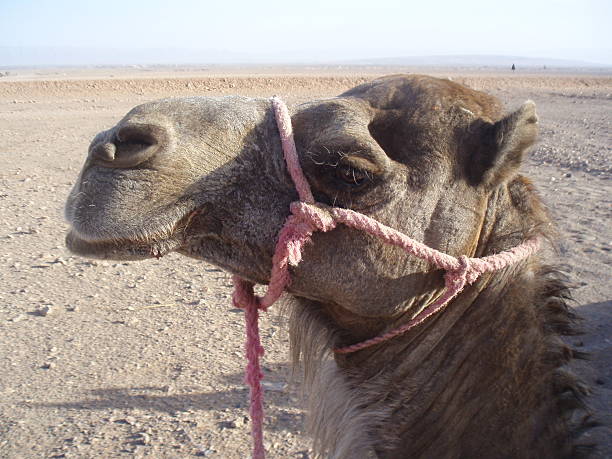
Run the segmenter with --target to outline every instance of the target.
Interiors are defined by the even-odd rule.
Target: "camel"
[[[338,354],[332,350],[371,338],[407,322],[442,294],[444,271],[364,233],[339,224],[333,231],[314,234],[300,264],[292,269],[287,295],[292,360],[303,368],[315,450],[319,456],[337,458],[570,458],[585,450],[575,438],[589,424],[584,398],[588,391],[567,368],[568,361],[581,355],[563,343],[560,336],[575,333],[574,315],[567,304],[568,289],[558,272],[546,262],[546,249],[500,272],[483,275],[451,301],[443,312],[400,336],[357,352]],[[300,163],[317,202],[361,212],[436,249],[454,256],[481,257],[507,250],[534,236],[551,241],[555,231],[532,183],[518,172],[524,155],[536,140],[538,121],[533,101],[504,116],[498,99],[448,80],[419,75],[396,75],[373,80],[333,98],[305,103],[292,108],[291,117]],[[173,251],[211,263],[255,284],[269,282],[276,237],[298,196],[283,159],[278,131],[269,100],[233,96],[218,98],[191,97],[158,100],[133,108],[116,126],[94,137],[82,170],[65,206],[71,228],[66,239],[69,250],[87,257],[127,259],[157,258]]]

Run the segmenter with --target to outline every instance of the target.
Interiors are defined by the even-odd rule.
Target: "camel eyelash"
[[[333,163],[328,161],[319,159],[323,154],[311,151],[307,151],[306,154],[313,164],[320,166],[337,167],[339,163],[342,156],[337,161]],[[327,154],[325,156],[328,158],[334,156],[331,151],[327,147],[323,147]]]
[[[374,172],[370,170],[352,164],[351,158],[359,158],[358,154],[362,151],[352,151],[349,153],[341,151],[333,151],[323,145],[322,152],[307,151],[306,154],[310,161],[317,166],[327,168],[328,172],[336,185],[345,191],[356,190],[366,184],[374,181]]]
[[[362,150],[352,151],[351,152],[335,151],[330,150],[328,147],[323,146],[322,148],[325,150],[325,155],[319,152],[310,151],[306,151],[306,156],[315,164],[320,166],[324,166],[335,167],[339,166],[343,159],[347,157],[355,156],[362,152]],[[319,158],[324,155],[327,159],[320,160]],[[332,162],[328,158],[333,158],[336,157],[336,160]]]
[[[357,187],[362,185],[373,180],[373,174],[369,171],[362,169],[356,168],[349,165],[343,164],[336,167],[335,174],[336,178],[344,183],[353,187]]]

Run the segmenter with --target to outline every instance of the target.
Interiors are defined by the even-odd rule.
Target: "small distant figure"
[[[512,64],[511,70],[514,71],[515,71],[516,67],[515,68],[515,64]]]

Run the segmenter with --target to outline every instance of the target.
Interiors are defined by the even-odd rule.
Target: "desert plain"
[[[383,74],[411,72],[446,77],[499,97],[509,111],[528,99],[536,101],[541,134],[521,170],[535,182],[558,227],[558,240],[551,256],[568,276],[584,334],[569,338],[569,343],[591,356],[574,367],[593,392],[588,402],[600,426],[590,430],[584,440],[600,445],[593,458],[612,458],[612,130],[612,72],[576,70],[427,69],[367,67],[129,68],[51,69],[12,69],[0,78],[0,390],[0,458],[176,458],[203,457],[231,459],[249,457],[248,389],[243,381],[243,316],[231,304],[230,275],[213,266],[174,254],[142,262],[95,261],[74,256],[63,246],[67,228],[62,207],[84,161],[90,139],[99,131],[113,126],[132,106],[163,97],[242,95],[256,97],[282,96],[289,104],[332,96]],[[288,352],[288,339],[283,308],[274,308],[262,316],[266,402],[265,441],[270,458],[311,458],[310,441],[305,433],[298,374],[292,374]]]

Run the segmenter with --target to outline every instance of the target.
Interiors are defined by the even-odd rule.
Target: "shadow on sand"
[[[152,412],[161,412],[173,415],[189,411],[221,411],[234,408],[242,409],[247,417],[249,406],[249,389],[244,385],[242,372],[224,375],[225,386],[241,386],[223,390],[207,392],[198,392],[195,386],[177,387],[176,392],[169,386],[116,387],[91,390],[87,392],[87,399],[70,402],[44,403],[26,403],[29,408],[55,408],[69,410],[126,410],[135,409]],[[299,407],[303,404],[296,398],[295,392],[279,375],[289,374],[289,365],[276,365],[273,372],[274,377],[266,375],[264,381],[273,389],[265,391],[265,403],[267,414],[266,429],[283,430],[289,425],[296,427],[303,425],[303,414],[287,411]]]
[[[578,349],[588,354],[588,360],[575,362],[574,368],[586,384],[592,388],[592,395],[588,401],[595,418],[601,425],[590,430],[586,435],[589,441],[599,446],[592,458],[612,458],[612,300],[575,307],[578,313],[584,319],[580,326],[585,334],[572,337],[569,342]],[[31,408],[46,407],[73,410],[135,409],[173,414],[190,410],[222,411],[228,408],[241,408],[247,415],[249,403],[249,390],[243,383],[243,373],[233,373],[223,377],[226,385],[235,386],[227,390],[208,392],[191,392],[192,388],[186,387],[184,393],[171,393],[168,387],[147,386],[139,387],[121,387],[90,390],[88,399],[73,402],[55,403],[27,404]],[[266,427],[273,430],[285,428],[289,424],[302,426],[303,414],[288,413],[287,409],[302,406],[301,402],[296,399],[294,391],[287,388],[283,390],[268,390],[265,395],[265,403],[272,422]],[[276,365],[264,380],[282,385],[284,376],[290,374],[289,364]]]

